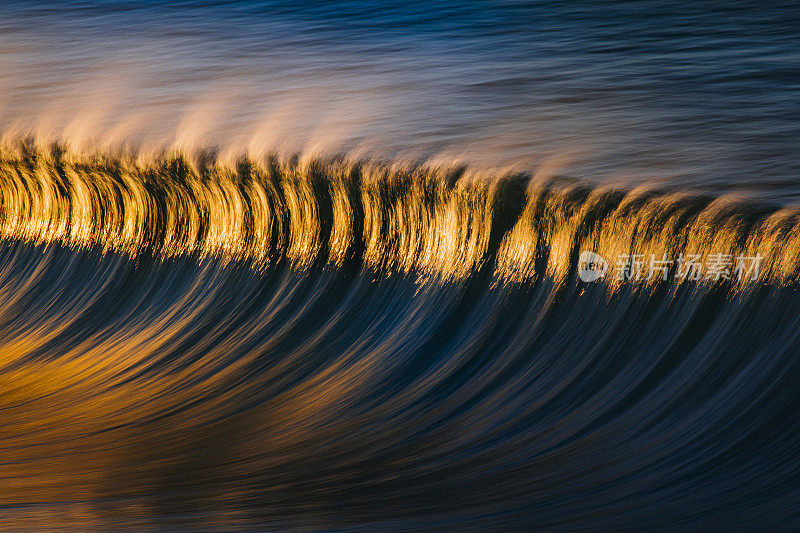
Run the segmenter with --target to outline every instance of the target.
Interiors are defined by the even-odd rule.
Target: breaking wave
[[[775,283],[797,282],[800,239],[800,210],[739,199],[643,188],[628,190],[586,185],[567,179],[534,180],[527,174],[478,175],[463,167],[444,168],[409,164],[387,164],[339,159],[242,159],[233,164],[217,164],[211,151],[191,159],[179,154],[161,154],[145,161],[132,155],[72,155],[57,144],[47,151],[23,142],[0,158],[0,238],[120,251],[133,256],[145,253],[162,258],[186,256],[249,260],[259,269],[281,260],[303,269],[312,265],[337,267],[349,262],[378,271],[398,271],[448,279],[465,278],[487,265],[503,280],[528,281],[545,275],[561,280],[575,273],[579,249],[594,250],[608,257],[721,254],[732,257],[763,256],[763,280]]]
[[[0,493],[0,527],[59,524],[81,528],[113,523],[121,527],[422,528],[471,526],[501,529],[795,527],[799,525],[800,341],[800,209],[671,190],[603,188],[564,178],[538,179],[522,174],[487,176],[467,169],[340,159],[268,158],[223,164],[209,154],[191,160],[181,155],[75,154],[57,145],[46,150],[26,142],[2,149],[0,172],[0,474],[7,489]],[[580,281],[578,256],[587,249],[615,264],[617,257],[666,258],[719,255],[732,261],[723,275],[680,276],[680,264],[671,260],[663,273],[627,279],[610,273],[594,284]],[[760,258],[758,275],[736,276],[736,258]]]

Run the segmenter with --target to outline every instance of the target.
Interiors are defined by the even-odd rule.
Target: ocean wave
[[[0,238],[122,251],[134,256],[146,252],[162,258],[189,255],[251,260],[258,269],[283,259],[302,269],[314,265],[340,266],[350,260],[377,271],[399,271],[447,279],[464,278],[489,263],[498,278],[525,282],[545,275],[558,279],[575,278],[580,250],[592,250],[604,257],[678,257],[720,255],[732,258],[760,256],[759,279],[773,283],[796,283],[800,265],[800,207],[765,204],[729,196],[716,197],[666,189],[594,187],[564,178],[537,180],[526,174],[477,175],[465,167],[435,167],[405,163],[267,157],[262,160],[241,159],[232,164],[217,163],[211,151],[192,159],[178,153],[162,153],[145,160],[135,155],[73,154],[57,144],[46,151],[24,141],[0,157]],[[675,278],[677,264],[664,277]]]
[[[599,188],[569,179],[538,180],[525,175],[478,176],[467,169],[357,161],[265,158],[223,165],[210,156],[196,159],[167,154],[147,160],[128,154],[75,155],[58,146],[43,150],[24,143],[0,157],[0,475],[0,526],[87,527],[116,523],[120,528],[264,528],[421,529],[457,527],[565,529],[787,527],[800,523],[797,504],[800,319],[798,315],[798,209],[664,190]],[[593,283],[579,279],[580,255],[588,250],[603,258],[708,255],[763,257],[758,279],[730,275],[681,277],[678,264],[641,279],[610,274]]]

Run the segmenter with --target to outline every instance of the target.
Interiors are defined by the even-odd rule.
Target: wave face
[[[193,162],[179,156],[74,155],[58,145],[46,151],[24,143],[0,156],[0,478],[0,526],[226,529],[247,528],[429,529],[433,528],[654,529],[800,527],[800,417],[800,292],[800,210],[672,191],[591,187],[564,179],[538,181],[523,175],[475,176],[466,169],[347,161],[267,158],[222,165],[209,156]],[[613,276],[587,284],[579,278],[580,252],[590,249],[614,264],[616,257],[683,257],[706,254],[762,258],[757,275],[681,277],[677,262],[655,276]]]

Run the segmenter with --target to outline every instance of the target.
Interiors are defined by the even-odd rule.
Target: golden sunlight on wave
[[[735,257],[761,257],[761,280],[783,283],[796,280],[800,269],[798,209],[755,205],[728,197],[713,198],[641,188],[629,190],[598,187],[512,175],[482,176],[462,168],[348,161],[268,157],[222,163],[207,153],[190,160],[177,153],[163,153],[145,161],[139,154],[78,155],[57,144],[45,150],[29,140],[5,146],[0,155],[0,238],[37,243],[58,243],[71,247],[96,247],[133,254],[149,253],[161,258],[191,255],[250,261],[259,269],[281,260],[301,269],[317,265],[343,266],[348,260],[377,271],[413,273],[423,278],[464,279],[488,263],[500,280],[522,282],[545,276],[561,282],[573,279],[580,252],[594,250],[613,264],[620,257],[635,258],[639,263],[670,264],[670,275],[681,270],[673,259],[716,254],[732,262],[715,280],[733,278]],[[665,267],[633,276],[605,277],[608,286],[613,288],[630,281],[652,285],[667,277]],[[752,280],[739,277],[733,281],[745,285]]]

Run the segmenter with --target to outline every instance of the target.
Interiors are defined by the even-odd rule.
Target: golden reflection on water
[[[765,209],[732,198],[711,198],[643,189],[630,190],[530,181],[525,192],[503,186],[516,177],[478,175],[461,169],[332,160],[262,159],[215,164],[212,157],[190,161],[179,155],[162,154],[149,160],[125,155],[79,155],[55,146],[48,150],[23,142],[5,146],[0,157],[0,237],[36,243],[58,242],[70,247],[94,246],[135,255],[148,251],[163,258],[193,254],[252,261],[257,268],[285,258],[301,270],[321,261],[336,267],[357,256],[370,269],[416,273],[423,278],[462,279],[490,260],[499,279],[521,283],[543,275],[565,282],[574,272],[578,252],[590,249],[609,259],[636,254],[648,258],[677,257],[681,254],[763,255],[763,280],[780,283],[796,279],[798,271],[798,209]],[[612,288],[624,282],[608,275],[606,284]],[[514,224],[492,226],[505,215]],[[492,238],[501,239],[496,250],[489,249]]]

